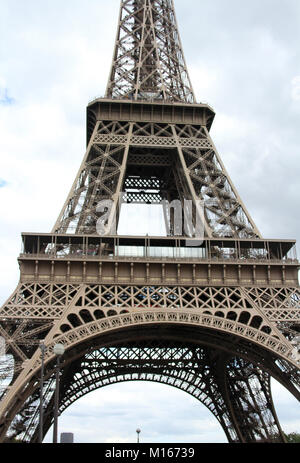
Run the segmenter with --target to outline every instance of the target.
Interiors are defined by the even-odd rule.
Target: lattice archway
[[[248,441],[269,439],[273,435],[280,435],[281,432],[272,401],[270,386],[270,374],[299,398],[297,369],[278,355],[268,334],[264,333],[264,342],[254,342],[252,337],[242,336],[240,330],[230,332],[227,325],[222,331],[222,323],[227,323],[226,319],[203,314],[203,319],[193,311],[182,313],[171,311],[150,311],[141,313],[136,312],[128,313],[92,322],[56,337],[48,346],[46,357],[46,377],[45,390],[46,404],[49,412],[53,398],[53,376],[55,364],[52,348],[55,342],[63,342],[66,347],[62,371],[70,379],[61,381],[64,385],[61,407],[61,412],[81,395],[88,392],[90,387],[87,383],[87,374],[81,378],[81,385],[75,394],[71,384],[76,384],[76,377],[71,373],[78,374],[78,359],[85,362],[85,355],[89,354],[97,348],[123,348],[128,354],[135,348],[144,349],[147,342],[155,348],[167,349],[167,343],[174,348],[178,347],[178,342],[198,346],[198,353],[205,353],[210,357],[207,361],[209,381],[209,386],[204,382],[205,392],[200,388],[199,377],[189,364],[188,378],[182,376],[183,370],[174,367],[156,381],[164,382],[184,390],[197,398],[209,408],[218,419],[226,434],[229,441]],[[19,396],[12,406],[7,418],[12,420],[19,413],[25,412],[27,408],[31,408],[31,423],[26,423],[24,437],[25,441],[34,441],[38,424],[38,401],[39,395],[38,380],[40,365],[40,357],[36,354],[35,362],[31,361],[35,370],[28,371],[22,386],[18,384]],[[261,420],[255,410],[255,403],[250,404],[245,394],[245,403],[241,402],[246,389],[249,397],[249,391],[257,390],[257,401],[265,407],[264,425],[258,424]],[[240,425],[240,431],[235,435],[236,422],[245,420],[248,416],[243,408],[252,406],[253,435],[249,436],[243,429],[250,427],[248,422]],[[108,384],[121,381],[123,373],[116,371],[107,375]],[[144,379],[156,380],[150,365],[147,371],[141,372]],[[131,367],[127,373],[127,381],[136,379],[136,372]],[[100,387],[106,385],[101,378],[95,378],[95,386]],[[50,414],[45,425],[45,432],[51,425]],[[286,372],[290,373],[291,383],[286,381]],[[242,383],[248,380],[256,385],[250,383],[246,386]],[[259,435],[258,428],[265,430]],[[116,356],[115,365],[119,368]],[[189,316],[183,321],[183,315]],[[120,325],[122,321],[127,323]]]
[[[53,348],[56,343],[62,343],[68,349],[88,339],[93,338],[102,334],[125,329],[132,326],[146,327],[155,324],[200,327],[223,332],[247,340],[254,344],[264,348],[292,364],[298,369],[297,363],[293,358],[293,354],[291,346],[279,331],[264,324],[263,321],[264,317],[260,314],[254,313],[250,314],[249,311],[242,311],[237,315],[235,319],[231,319],[230,314],[237,312],[230,311],[227,318],[224,311],[220,312],[189,310],[173,310],[164,308],[163,310],[159,309],[137,310],[128,310],[118,314],[114,311],[112,314],[107,314],[100,318],[89,322],[79,321],[79,318],[75,313],[71,313],[78,321],[78,325],[63,333],[65,325],[67,326],[64,320],[60,324],[58,329],[55,329],[55,334],[51,333],[53,338],[48,347],[47,360],[53,359]],[[259,319],[259,328],[255,328],[249,324],[251,321]],[[39,367],[39,360],[37,360],[33,366],[33,370]],[[67,319],[70,323],[70,312]]]

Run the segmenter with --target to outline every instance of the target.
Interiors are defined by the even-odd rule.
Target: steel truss
[[[116,42],[111,71],[106,93],[107,98],[152,99],[160,99],[190,103],[195,101],[194,95],[185,62],[176,20],[173,0],[122,0],[121,5]]]
[[[275,357],[245,341],[236,342],[234,337],[205,329],[200,332],[182,327],[162,327],[157,324],[139,330],[133,329],[98,338],[102,345],[109,343],[110,347],[95,347],[98,341],[86,341],[74,349],[69,350],[62,367],[60,406],[61,413],[79,398],[92,391],[110,384],[128,381],[154,381],[178,388],[190,394],[206,406],[218,420],[230,442],[274,442],[282,440],[282,434],[273,405],[270,388],[270,373],[296,395],[297,388],[287,381],[287,373],[291,376],[293,372],[290,366],[279,365]],[[31,379],[23,406],[12,423],[9,431],[22,438],[26,442],[35,442],[38,436],[39,402],[38,376]],[[51,425],[54,394],[54,378],[55,361],[48,362],[45,374],[44,401],[44,435]],[[293,383],[300,387],[299,375]]]
[[[59,233],[70,233],[89,234],[96,233],[96,224],[102,214],[97,212],[97,205],[102,201],[114,198],[118,221],[122,202],[150,204],[162,203],[165,199],[170,202],[177,200],[183,203],[184,199],[204,202],[206,236],[216,236],[245,238],[260,237],[259,232],[235,189],[231,180],[223,165],[206,127],[192,124],[168,124],[101,121],[97,123],[75,183],[53,231]]]
[[[114,383],[126,381],[155,381],[179,388],[202,402],[218,420],[230,442],[272,442],[285,441],[274,409],[270,387],[270,377],[274,378],[300,400],[299,354],[297,345],[300,329],[300,296],[298,276],[299,263],[293,252],[295,241],[263,240],[234,186],[213,143],[209,132],[216,113],[207,105],[196,103],[184,59],[172,0],[122,0],[114,55],[105,98],[95,100],[87,106],[87,149],[77,176],[51,234],[23,234],[23,250],[19,257],[20,282],[12,295],[0,309],[0,336],[5,342],[6,361],[0,373],[0,443],[10,436],[29,442],[37,442],[39,414],[39,378],[41,370],[40,341],[45,343],[44,436],[52,423],[55,362],[53,347],[59,341],[67,348],[63,360],[59,405],[61,413],[76,400],[93,390]],[[123,202],[132,203],[163,204],[167,237],[119,237],[116,231]],[[195,215],[189,230],[179,233],[169,204],[190,200],[196,210],[200,201],[203,206],[204,238],[202,243],[189,246]],[[109,234],[99,237],[97,226],[100,220]],[[114,207],[103,206],[108,200]]]
[[[2,401],[14,396],[14,403],[7,417],[10,426],[9,433],[17,435],[26,441],[34,441],[37,436],[39,401],[38,379],[40,368],[40,354],[36,348],[41,338],[46,337],[47,350],[45,356],[47,367],[44,397],[46,422],[45,433],[51,424],[52,414],[54,365],[53,347],[56,342],[62,342],[71,352],[63,365],[61,411],[90,390],[112,383],[128,380],[147,380],[161,382],[177,387],[193,395],[210,409],[219,421],[230,441],[276,441],[282,434],[272,403],[269,381],[271,374],[300,399],[300,377],[290,341],[297,333],[297,312],[287,305],[300,295],[289,289],[259,290],[263,297],[258,301],[256,288],[236,288],[160,287],[56,285],[22,285],[6,305],[6,317],[2,319],[2,330],[19,367],[15,372],[16,383],[23,377],[23,387],[19,386],[19,400],[8,390]],[[279,299],[280,294],[282,307],[289,313],[285,324],[290,326],[288,334],[275,326],[265,314]],[[95,369],[84,376],[83,372],[95,356],[103,356],[96,376]],[[206,359],[205,370],[196,370],[190,359]],[[207,382],[217,382],[217,388],[209,389]],[[138,331],[127,334],[128,328],[138,326]],[[96,349],[97,342],[105,343],[108,347]],[[36,315],[29,322],[28,311]],[[129,363],[138,357],[143,363]],[[18,310],[18,320],[12,310]],[[103,368],[109,357],[111,363]],[[115,341],[116,334],[122,339]],[[173,340],[167,342],[170,335]],[[190,343],[195,338],[195,345]]]

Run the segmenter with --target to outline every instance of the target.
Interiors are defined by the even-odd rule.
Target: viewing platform
[[[106,283],[157,284],[222,285],[298,285],[299,264],[296,252],[296,244],[295,240],[207,239],[199,241],[182,237],[158,237],[77,235],[42,234],[22,233],[22,249],[19,258],[22,281],[40,281]]]
[[[152,259],[210,261],[226,261],[257,262],[261,261],[273,263],[282,261],[286,264],[293,264],[298,263],[295,240],[264,240],[240,239],[236,240],[227,238],[197,240],[184,237],[162,237],[116,236],[40,234],[22,233],[22,248],[20,257],[24,258],[29,257],[82,260],[82,258],[89,259],[139,259],[144,260]]]

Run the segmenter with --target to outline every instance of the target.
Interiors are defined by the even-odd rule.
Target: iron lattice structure
[[[27,442],[36,442],[38,438],[39,410],[39,378],[41,367],[40,341],[45,343],[44,423],[43,434],[47,433],[53,419],[55,357],[52,348],[58,342],[65,344],[66,352],[63,358],[59,406],[61,413],[76,400],[94,389],[124,381],[155,381],[176,387],[192,395],[206,406],[219,422],[230,442],[276,442],[285,440],[272,401],[270,382],[272,376],[300,399],[299,356],[296,343],[299,337],[300,299],[295,240],[265,240],[260,234],[227,173],[209,133],[215,114],[210,106],[196,103],[184,59],[172,0],[122,0],[116,44],[105,98],[95,100],[87,106],[87,149],[77,176],[52,232],[48,234],[22,233],[23,248],[19,259],[21,275],[19,285],[0,310],[0,335],[5,341],[7,360],[1,369],[0,440],[13,435]],[[116,232],[122,203],[163,204],[166,229],[166,237],[140,237],[118,236]],[[183,204],[186,199],[192,201],[196,212],[200,201],[203,206],[204,240],[192,239],[196,216],[190,227],[179,230],[170,204],[175,200]],[[112,233],[99,235],[97,227],[99,220]],[[113,201],[113,208],[99,208],[99,202]]]
[[[181,45],[175,13],[173,0],[146,1],[142,0],[128,0],[122,2],[120,11],[119,24],[111,71],[106,93],[107,98],[123,98],[138,99],[161,98],[165,100],[190,103],[196,102],[186,65]]]

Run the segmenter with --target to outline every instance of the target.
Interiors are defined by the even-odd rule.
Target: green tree
[[[300,433],[294,432],[293,433],[287,434],[285,434],[285,436],[288,444],[289,443],[300,443]]]

